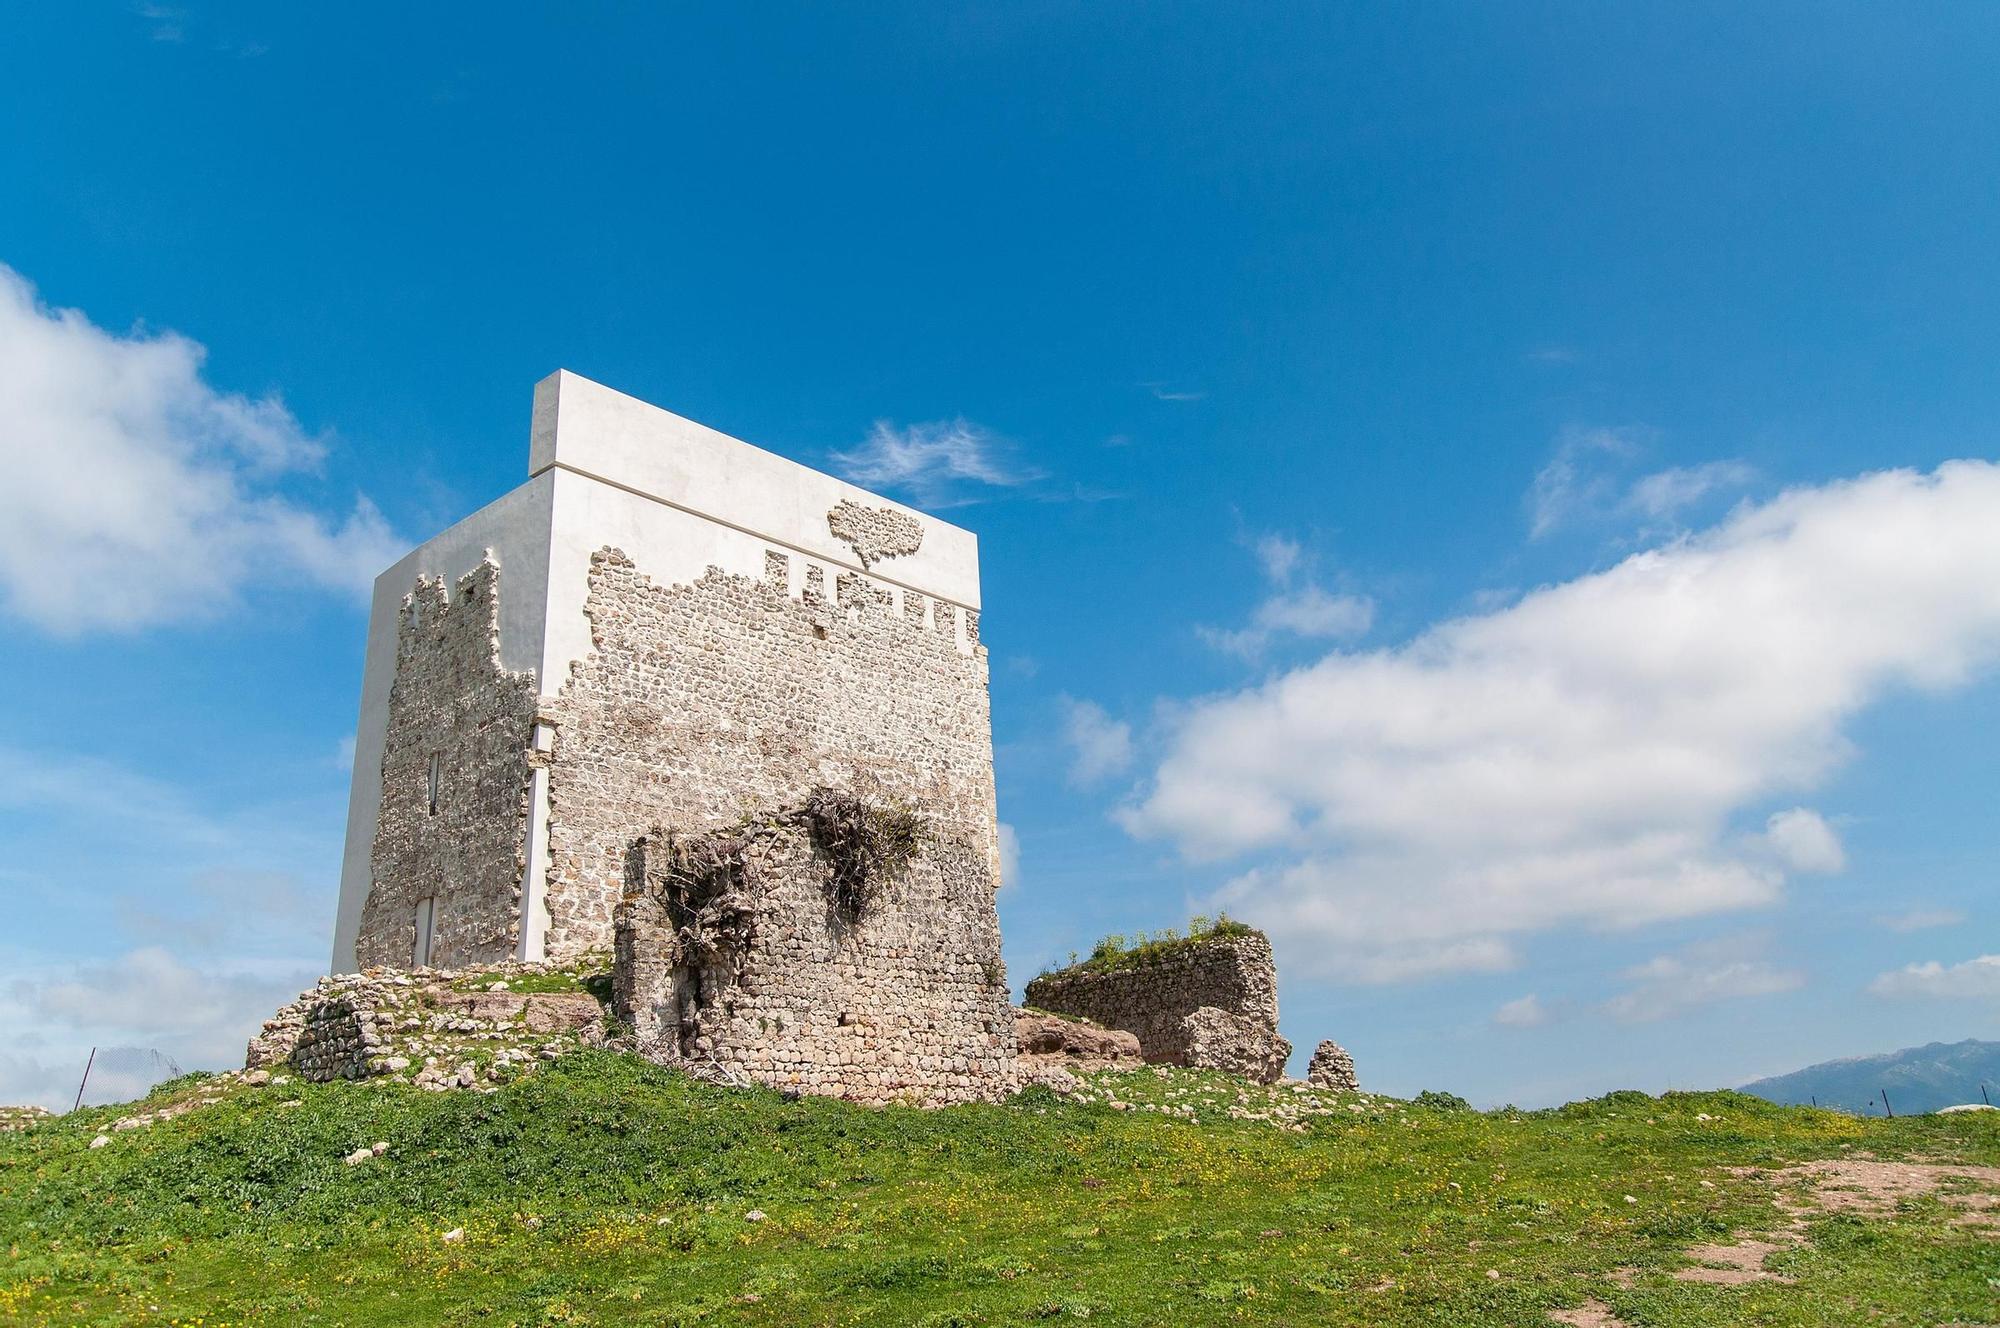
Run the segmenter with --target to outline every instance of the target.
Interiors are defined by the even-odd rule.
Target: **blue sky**
[[[1831,1056],[1994,1032],[2000,626],[1999,234],[2000,14],[1984,6],[1203,6],[527,7],[289,11],[189,3],[15,7],[0,29],[15,58],[0,93],[0,543],[0,663],[14,704],[3,741],[0,1100],[65,1100],[89,1045],[159,1049],[186,1066],[226,1064],[259,1017],[324,963],[364,632],[359,587],[392,557],[522,478],[531,383],[559,365],[816,466],[889,458],[882,485],[980,534],[1002,810],[1019,858],[1000,905],[1015,982],[1106,932],[1166,927],[1223,905],[1272,929],[1288,1035],[1346,1043],[1371,1087],[1540,1103],[1611,1089],[1732,1083]],[[102,1091],[134,1088],[155,1062],[121,1052]]]

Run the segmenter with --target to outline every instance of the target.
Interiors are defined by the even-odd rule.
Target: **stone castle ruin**
[[[999,859],[976,538],[970,533],[571,374],[559,371],[535,386],[528,481],[413,551],[375,582],[332,969],[336,974],[271,1020],[251,1052],[258,1067],[287,1062],[311,1078],[413,1075],[430,1087],[504,1075],[558,1044],[536,1043],[559,1006],[563,1036],[602,1028],[589,998],[551,1004],[505,995],[509,975],[609,962],[610,1021],[650,1054],[723,1078],[873,1102],[989,1099],[1045,1076],[1050,1063],[1129,1064],[1134,1054],[1275,1076],[1284,1061],[1267,946],[1150,972],[1160,1016],[1138,1016],[1148,978],[1045,994],[1048,1010],[1096,1018],[1100,1028],[1010,1008],[995,907]],[[485,1048],[454,1069],[453,1037]]]
[[[568,959],[614,949],[627,960],[617,990],[618,1014],[671,1050],[774,1084],[865,1098],[974,1096],[1006,1084],[1014,1040],[994,904],[999,864],[975,537],[962,530],[562,371],[536,385],[528,482],[419,548],[377,579],[332,968],[444,968]],[[893,820],[906,830],[896,862],[882,858],[875,828]]]

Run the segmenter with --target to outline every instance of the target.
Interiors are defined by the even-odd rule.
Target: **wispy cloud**
[[[1875,919],[1878,926],[1897,933],[1907,933],[1963,924],[1967,916],[1963,911],[1955,909],[1928,909],[1920,908],[1898,914],[1881,916]]]
[[[1611,479],[1597,472],[1594,463],[1598,457],[1626,458],[1636,454],[1653,432],[1637,426],[1584,428],[1573,425],[1562,432],[1553,455],[1535,475],[1527,496],[1531,538],[1541,538],[1583,510],[1606,506],[1614,489]]]
[[[1046,472],[1012,461],[1008,444],[989,430],[962,419],[917,423],[903,428],[878,420],[864,442],[853,449],[831,451],[829,459],[841,475],[864,488],[905,490],[920,505],[933,508],[955,506],[979,500],[982,490],[1019,488],[1043,478]]]
[[[1772,995],[1798,989],[1806,983],[1803,973],[1775,965],[1763,956],[1763,940],[1757,937],[1739,937],[1696,944],[1673,954],[1660,956],[1626,971],[1624,976],[1635,985],[1605,1003],[1605,1012],[1623,1022],[1650,1022],[1672,1017],[1721,1001]]]
[[[1112,719],[1103,707],[1091,701],[1065,697],[1060,701],[1063,717],[1063,737],[1071,752],[1070,779],[1073,784],[1086,785],[1098,783],[1129,768],[1133,759],[1132,730],[1127,722]]]
[[[1531,993],[1505,1003],[1496,1010],[1492,1017],[1492,1022],[1500,1027],[1519,1028],[1532,1028],[1547,1024],[1551,1018],[1551,1011],[1535,994]]]
[[[1569,427],[1559,434],[1554,452],[1535,477],[1526,496],[1531,539],[1541,539],[1560,528],[1579,523],[1627,522],[1639,524],[1642,533],[1655,533],[1706,499],[1742,489],[1756,479],[1755,469],[1733,458],[1664,469],[1631,477],[1630,472],[1652,446],[1658,432],[1640,425],[1607,427]]]
[[[185,40],[186,32],[185,27],[189,12],[184,8],[143,1],[133,6],[133,13],[147,24],[149,35],[157,42],[179,43]]]
[[[1184,389],[1176,389],[1161,381],[1149,381],[1138,384],[1150,393],[1157,401],[1186,403],[1203,400],[1207,394],[1203,392]]]
[[[317,469],[325,444],[306,434],[278,397],[249,398],[216,390],[202,380],[203,347],[175,333],[116,335],[94,326],[80,311],[45,308],[23,277],[0,265],[0,450],[8,476],[0,491],[0,608],[50,632],[69,635],[210,618],[226,609],[253,583],[305,583],[357,597],[404,547],[365,496],[343,518],[330,518],[280,491],[284,476]]]
[[[1657,520],[1673,518],[1712,494],[1740,489],[1755,479],[1755,469],[1740,461],[1722,460],[1686,467],[1670,468],[1644,476],[1634,482],[1625,498],[1625,506],[1639,515]]]
[[[1249,661],[1260,657],[1276,638],[1283,636],[1309,640],[1348,639],[1364,635],[1374,623],[1375,601],[1364,595],[1330,592],[1304,574],[1305,552],[1299,541],[1271,532],[1250,542],[1269,590],[1253,611],[1248,626],[1231,629],[1197,625],[1196,634],[1213,648]]]
[[[1912,964],[1901,969],[1881,974],[1872,981],[1868,989],[1871,994],[1891,998],[1962,999],[1987,1000],[2000,999],[2000,955],[1985,955],[1951,965],[1935,961]]]

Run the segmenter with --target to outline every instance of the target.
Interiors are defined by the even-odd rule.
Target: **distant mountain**
[[[1886,1089],[1890,1104],[1898,1115],[1928,1112],[1945,1106],[1982,1102],[1982,1085],[2000,1106],[2000,1042],[1968,1040],[1952,1044],[1934,1043],[1877,1055],[1830,1061],[1744,1085],[1741,1091],[1781,1104],[1806,1105],[1816,1100],[1818,1105],[1864,1114],[1883,1114],[1881,1094]]]

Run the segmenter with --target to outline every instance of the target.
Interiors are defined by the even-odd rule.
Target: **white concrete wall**
[[[500,567],[500,661],[507,670],[539,670],[546,636],[549,537],[554,495],[554,476],[546,475],[517,488],[417,548],[380,575],[374,584],[352,775],[348,821],[331,962],[332,973],[351,973],[362,908],[371,885],[370,862],[381,798],[381,768],[390,688],[394,677],[398,617],[402,602],[420,577],[439,577],[451,587],[490,551]]]
[[[555,467],[591,477],[684,512],[701,515],[762,542],[845,569],[862,570],[851,548],[830,533],[826,514],[842,500],[903,511],[923,524],[924,538],[918,552],[880,562],[870,574],[877,581],[914,589],[976,610],[980,605],[976,537],[970,532],[563,370],[536,385],[529,474],[533,476]],[[648,572],[635,549],[625,549]]]

